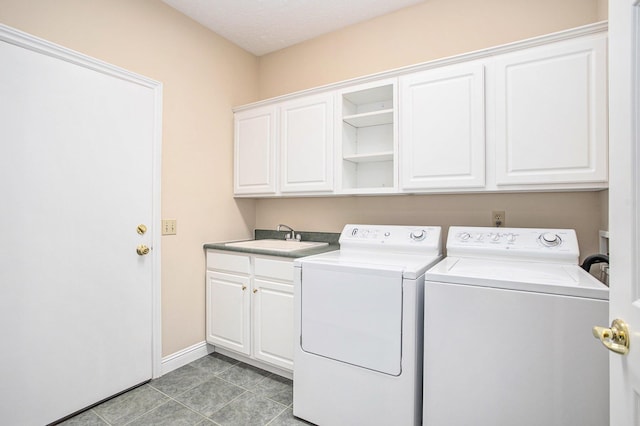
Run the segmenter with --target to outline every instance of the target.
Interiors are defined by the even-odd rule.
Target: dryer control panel
[[[441,244],[441,228],[437,226],[411,226],[389,225],[367,225],[349,224],[344,227],[339,240],[341,250],[390,250],[404,252],[419,252],[433,253],[435,249],[439,255]]]
[[[473,257],[538,261],[577,264],[579,260],[579,250],[577,238],[575,231],[571,229],[508,228],[480,227],[465,227],[451,226],[449,230],[446,247],[448,256],[459,257]]]

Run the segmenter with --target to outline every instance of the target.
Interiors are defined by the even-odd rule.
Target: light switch
[[[163,220],[162,221],[162,235],[175,235],[177,232],[177,220],[175,219],[165,219]]]

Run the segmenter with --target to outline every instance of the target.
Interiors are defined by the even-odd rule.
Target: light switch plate
[[[177,220],[175,219],[165,219],[163,220],[162,221],[162,235],[173,235],[177,234]]]

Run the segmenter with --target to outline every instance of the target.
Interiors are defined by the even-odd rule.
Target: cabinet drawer
[[[289,282],[293,281],[293,262],[288,260],[279,260],[255,257],[255,268],[254,272],[256,276],[266,277]]]
[[[207,251],[206,256],[206,264],[208,269],[213,269],[234,272],[248,275],[251,271],[250,257],[246,255],[229,254],[220,252]]]

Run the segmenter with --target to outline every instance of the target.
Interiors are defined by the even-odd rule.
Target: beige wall
[[[502,44],[579,26],[606,19],[606,7],[602,7],[603,0],[427,0],[420,4],[331,33],[261,57],[259,65],[259,89],[261,99],[334,82]]]
[[[505,210],[506,226],[515,227],[538,227],[575,228],[578,234],[582,257],[597,252],[598,242],[598,231],[601,225],[602,213],[600,208],[602,192],[574,192],[570,193],[542,193],[429,195],[364,197],[265,199],[257,201],[257,228],[272,229],[282,222],[298,230],[340,232],[346,223],[418,225],[441,225],[445,234],[450,225],[490,226],[491,210]]]
[[[232,139],[233,127],[232,106],[254,101],[257,96],[257,59],[157,0],[0,0],[0,23],[5,24],[157,80],[163,82],[162,217],[178,219],[178,235],[162,237],[162,323],[163,355],[168,355],[204,340],[204,264],[202,243],[249,236],[253,228],[255,215],[254,202],[250,200],[235,201],[232,196]]]
[[[606,0],[427,0],[420,4],[334,32],[260,58],[259,69],[259,89],[261,99],[334,82],[541,35],[606,19]],[[506,210],[506,226],[576,228],[583,256],[598,251],[598,231],[606,224],[606,192],[565,193],[442,195],[324,198],[258,200],[256,207],[256,227],[272,228],[280,222],[302,230],[340,231],[346,223],[420,224],[429,225],[467,225],[490,226],[490,210]]]

